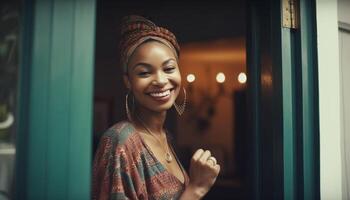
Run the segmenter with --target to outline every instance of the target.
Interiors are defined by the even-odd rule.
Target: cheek
[[[133,94],[136,102],[139,103],[143,101],[142,99],[144,98],[144,89],[146,88],[142,87],[142,84],[138,83],[137,84],[133,84],[131,88],[131,91]]]
[[[131,79],[130,85],[131,83],[131,89],[134,93],[138,93],[143,92],[143,91],[146,87],[148,83],[147,82],[147,81],[142,79],[134,78],[135,79]]]
[[[175,91],[175,95],[177,98],[180,93],[181,90],[182,92],[182,85],[181,81],[182,81],[180,73],[177,73],[177,75],[173,77],[173,80],[176,85],[177,85],[177,87]]]
[[[180,72],[179,71],[175,73],[174,74],[172,78],[175,83],[180,86],[181,86],[181,81],[182,81]]]

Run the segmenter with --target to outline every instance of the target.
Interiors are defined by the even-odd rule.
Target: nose
[[[168,83],[168,79],[166,75],[167,74],[165,74],[162,72],[158,72],[155,76],[154,80],[151,82],[155,85],[163,86],[167,84]]]

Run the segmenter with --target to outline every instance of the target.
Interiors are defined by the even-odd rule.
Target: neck
[[[157,112],[151,111],[147,109],[141,108],[137,108],[135,111],[135,115],[137,115],[136,120],[142,120],[143,123],[155,134],[162,134],[163,132],[163,128],[166,116],[166,111],[162,112]]]

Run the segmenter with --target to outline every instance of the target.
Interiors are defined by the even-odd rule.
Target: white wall
[[[342,177],[341,170],[342,166],[341,157],[341,127],[340,118],[341,114],[340,105],[340,82],[339,57],[338,30],[337,1],[325,0],[316,0],[317,37],[318,47],[319,98],[319,105],[320,141],[320,179],[321,199],[342,199]]]
[[[350,84],[350,59],[349,55],[350,49],[350,33],[345,31],[339,31],[339,47],[340,53],[341,75],[341,93],[342,127],[342,133],[341,137],[342,145],[341,144],[342,152],[342,166],[343,188],[343,199],[350,199],[350,139],[350,96],[350,91],[348,87]]]
[[[350,135],[350,90],[347,88],[350,84],[350,56],[349,58],[350,47],[350,0],[338,0],[338,18],[339,26],[343,29],[339,31],[339,42],[340,62],[341,98],[340,97],[341,102],[342,120],[341,119],[342,125],[341,143],[342,155],[342,174],[343,180],[342,184],[343,194],[343,199],[350,199]]]

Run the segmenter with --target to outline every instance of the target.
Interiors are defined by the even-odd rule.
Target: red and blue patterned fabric
[[[180,165],[185,176],[185,182],[183,183],[167,170],[162,163],[158,161],[150,149],[146,144],[130,122],[124,121],[116,124],[103,134],[94,159],[93,172],[93,199],[100,200],[115,199],[122,200],[126,199],[155,200],[162,200],[177,199],[182,193],[189,181],[188,176],[180,163]]]

